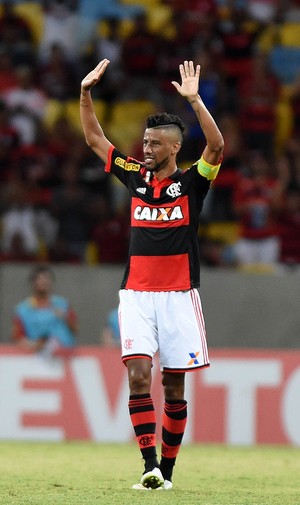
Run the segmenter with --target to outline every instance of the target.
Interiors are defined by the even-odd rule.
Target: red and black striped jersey
[[[199,215],[211,182],[199,174],[196,164],[185,170],[179,169],[171,176],[160,181],[148,172],[142,163],[130,157],[125,156],[112,147],[109,153],[109,159],[104,170],[113,174],[128,188],[131,201],[131,231],[129,251],[129,257],[121,287],[141,291],[179,291],[199,287],[200,281],[200,263],[198,243],[198,235]]]

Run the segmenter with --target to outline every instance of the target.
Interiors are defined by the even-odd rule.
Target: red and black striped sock
[[[138,395],[131,395],[129,398],[129,411],[132,423],[140,450],[145,463],[145,471],[151,470],[155,467],[159,466],[157,458],[156,443],[156,417],[153,402],[150,394],[142,394]]]
[[[184,433],[187,420],[187,404],[186,400],[172,401],[165,400],[162,430],[162,454],[160,468],[164,478],[171,481],[172,479],[173,468],[175,464],[176,458],[180,449]]]

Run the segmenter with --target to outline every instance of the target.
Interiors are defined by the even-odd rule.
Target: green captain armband
[[[202,155],[200,159],[197,163],[197,169],[200,175],[211,181],[215,179],[216,178],[221,165],[221,161],[218,165],[212,165],[205,161]]]

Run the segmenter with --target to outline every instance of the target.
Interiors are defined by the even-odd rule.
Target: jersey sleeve
[[[109,157],[107,162],[105,166],[105,172],[114,174],[125,186],[129,186],[129,181],[131,174],[135,173],[140,171],[143,167],[142,163],[136,160],[121,153],[113,146],[109,149]]]

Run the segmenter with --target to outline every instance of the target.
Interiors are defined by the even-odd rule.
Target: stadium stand
[[[291,192],[300,192],[300,169],[299,102],[296,84],[300,74],[300,13],[299,2],[287,1],[284,13],[276,2],[263,6],[256,3],[200,0],[124,0],[98,3],[91,0],[45,0],[10,3],[16,19],[10,14],[7,22],[4,3],[0,7],[0,69],[3,87],[0,91],[0,101],[4,100],[7,92],[14,86],[14,79],[23,63],[31,67],[36,85],[46,96],[46,111],[27,153],[44,153],[38,157],[27,155],[25,164],[21,146],[18,125],[14,125],[13,110],[8,110],[8,118],[0,124],[0,222],[6,211],[5,194],[13,179],[20,180],[31,196],[40,192],[48,197],[34,200],[43,203],[45,211],[51,195],[62,186],[62,164],[69,161],[76,164],[79,179],[93,200],[103,196],[112,215],[117,210],[110,205],[123,204],[124,195],[116,181],[109,182],[99,170],[99,160],[95,160],[84,144],[79,116],[79,90],[81,78],[97,63],[97,48],[103,39],[110,41],[109,24],[112,18],[119,20],[115,43],[111,45],[112,50],[122,50],[127,39],[134,31],[138,17],[144,12],[150,42],[152,36],[159,49],[156,54],[155,68],[151,68],[151,86],[135,87],[120,52],[115,64],[120,66],[120,85],[113,88],[109,79],[106,89],[95,89],[94,96],[96,113],[108,136],[122,151],[142,159],[140,144],[146,116],[162,108],[177,110],[186,124],[186,146],[180,163],[185,169],[194,159],[198,144],[195,150],[195,139],[199,137],[188,109],[178,101],[169,81],[178,78],[178,62],[185,58],[194,59],[204,54],[213,62],[204,94],[209,101],[209,84],[219,82],[213,112],[219,124],[225,124],[226,118],[234,116],[236,123],[235,133],[226,135],[222,178],[205,205],[202,231],[198,237],[228,251],[228,245],[233,250],[239,235],[240,222],[232,207],[231,194],[241,175],[247,174],[252,153],[247,146],[240,120],[241,112],[246,96],[241,90],[241,79],[247,84],[253,63],[259,52],[266,57],[266,70],[279,84],[278,96],[274,99],[275,123],[274,142],[269,158],[273,179],[280,183],[282,188],[281,213]],[[72,75],[67,96],[49,93],[59,82],[61,68],[48,69],[46,73],[41,65],[40,47],[43,40],[46,12],[58,2],[73,16],[77,16],[83,32],[77,34],[80,39],[80,51],[72,53],[70,68]],[[94,215],[89,222],[88,245],[84,261],[94,265],[99,261],[92,238],[99,219]],[[267,96],[268,91],[251,76],[252,98]],[[29,25],[31,40],[22,40],[23,33],[15,29],[22,20]],[[36,259],[49,257],[49,252],[41,236],[37,238],[42,245]],[[258,124],[264,122],[263,107],[256,109]],[[31,202],[35,213],[41,210],[39,204]],[[203,249],[203,263],[211,261],[205,255],[208,247]],[[53,258],[67,258],[71,256],[57,253]],[[70,54],[61,55],[70,63]],[[10,63],[4,57],[9,53]],[[110,66],[113,74],[116,67]],[[297,211],[292,217],[297,220]],[[133,90],[133,97],[127,94]]]

